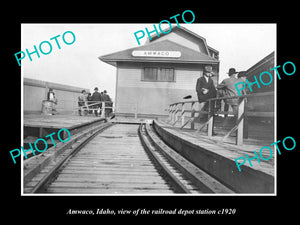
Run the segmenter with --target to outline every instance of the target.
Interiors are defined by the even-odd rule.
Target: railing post
[[[168,121],[171,121],[172,119],[172,105],[169,105],[169,117]]]
[[[177,105],[175,104],[174,104],[172,112],[172,123],[176,122],[175,121],[176,109]]]
[[[175,118],[174,122],[178,120],[178,114],[177,116],[178,106],[179,104],[176,105],[175,114]]]
[[[101,102],[102,106],[101,112],[101,116],[102,118],[105,117],[105,102],[103,102],[105,101]]]
[[[207,131],[208,137],[211,137],[213,133],[213,119],[214,115],[211,109],[212,103],[211,99],[210,101],[209,99],[209,103],[208,116],[208,127]]]
[[[249,130],[248,122],[248,118],[246,114],[246,110],[245,109],[244,116],[244,129],[243,138],[248,139],[248,131],[249,133],[248,128]]]
[[[184,103],[182,103],[181,116],[181,126],[183,126],[185,122],[184,108]]]
[[[243,143],[243,137],[244,121],[244,113],[245,99],[243,98],[240,102],[238,106],[238,116],[237,121],[241,120],[240,121],[240,122],[237,127],[237,133],[236,144],[238,145],[242,145]]]
[[[169,118],[168,122],[169,124],[172,120],[173,110],[173,105],[170,105],[169,114]]]
[[[193,107],[195,103],[196,102],[192,102],[191,107],[192,112],[191,113],[191,130],[194,130],[195,120],[194,122],[195,117],[194,119],[195,115],[195,109],[194,111]]]

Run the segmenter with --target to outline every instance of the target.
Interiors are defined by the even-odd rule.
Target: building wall
[[[247,78],[249,81],[251,83],[255,81],[254,77],[255,75],[260,84],[260,88],[258,88],[257,84],[251,85],[252,91],[251,93],[249,89],[248,88],[247,93],[251,94],[255,93],[268,92],[273,92],[275,91],[275,87],[274,82],[275,84],[276,75],[274,78],[274,70],[269,70],[275,66],[274,56],[274,52],[271,53],[264,58],[258,62],[246,71],[247,75]],[[248,107],[248,110],[261,111],[274,111],[274,96],[264,96],[260,97],[254,97],[248,98],[248,101],[246,107]],[[272,76],[273,82],[272,82],[268,85],[262,85],[260,82],[259,78],[260,74],[265,71],[268,71]],[[270,81],[270,77],[266,75],[261,77],[264,83],[268,83]]]
[[[202,76],[203,70],[203,65],[195,65],[191,66],[174,64],[173,68],[175,68],[175,82],[151,82],[141,81],[142,72],[144,67],[154,66],[150,64],[124,63],[119,63],[117,69],[116,107],[116,113],[127,114],[133,114],[136,112],[139,114],[163,115],[167,115],[169,104],[183,100],[183,96],[192,95],[193,99],[197,99],[195,88],[197,79]],[[162,63],[163,64],[155,64],[155,66],[164,67],[173,67],[169,64],[166,65]]]
[[[274,70],[271,70],[272,67],[273,69],[275,65],[274,52],[273,52],[258,62],[246,71],[247,75],[247,78],[249,81],[251,83],[255,81],[254,76],[256,76],[257,80],[260,82],[259,78],[261,73],[265,71],[269,72],[272,76],[273,82],[272,82],[268,85],[263,85],[261,84],[259,89],[256,84],[251,86],[252,90],[253,90],[252,93],[274,91],[274,79],[276,79],[276,77],[274,77]],[[269,83],[270,79],[268,75],[264,75],[263,77],[262,75],[262,81],[265,83]]]
[[[77,87],[65,85],[49,82],[32,79],[24,78],[23,87],[23,109],[25,114],[34,113],[41,113],[42,109],[42,101],[47,99],[47,93],[49,88],[53,88],[55,95],[58,100],[58,104],[56,106],[56,110],[60,113],[70,113],[74,112],[75,107],[77,107],[77,100],[79,95],[84,88]],[[88,91],[90,89],[84,89]]]

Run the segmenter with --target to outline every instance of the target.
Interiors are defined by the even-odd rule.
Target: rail
[[[208,118],[206,122],[195,131],[198,132],[207,126],[207,134],[210,138],[213,134],[214,115],[234,115],[238,117],[234,126],[222,139],[224,142],[233,132],[237,131],[236,140],[236,145],[242,145],[244,137],[248,139],[248,127],[247,116],[268,117],[274,117],[274,112],[250,111],[245,110],[246,100],[248,98],[268,96],[274,95],[274,92],[263,92],[265,93],[245,94],[247,95],[238,96],[224,97],[212,98],[206,101],[208,104],[208,111],[202,111],[195,110],[195,104],[200,103],[197,101],[183,101],[174,103],[169,105],[169,118],[167,122],[173,126],[181,120],[181,125],[180,129],[183,129],[186,125],[190,123],[191,125],[190,129],[195,130],[195,124],[196,114],[207,114]],[[237,111],[227,111],[215,110],[215,105],[217,101],[226,100],[229,99],[238,99]],[[190,113],[190,118],[186,121],[187,113]],[[190,105],[190,109],[187,108],[187,105]]]
[[[151,125],[142,123],[137,131],[136,125],[129,125],[133,127],[128,130],[128,125],[112,123],[107,122],[81,131],[73,136],[69,143],[61,143],[53,147],[47,154],[43,153],[34,157],[24,161],[24,193],[32,194],[35,193],[66,193],[70,194],[79,193],[90,194],[121,193],[128,189],[133,193],[137,192],[142,193],[143,191],[156,193],[158,191],[169,193],[189,193],[193,194],[206,193],[234,193],[234,190],[221,183],[219,179],[213,177],[203,170],[194,165],[162,141]],[[111,150],[108,144],[112,141],[105,142],[106,137],[114,137],[116,131],[124,138],[121,145],[115,146],[117,149]],[[99,148],[91,148],[86,146],[91,140],[93,144],[100,144],[102,154],[99,154]],[[130,140],[131,144],[135,143],[135,150],[127,147],[123,153],[124,144]],[[144,148],[146,155],[141,154],[140,147]],[[110,129],[109,135],[105,134],[105,130]],[[110,152],[109,157],[105,152]],[[149,179],[143,179],[147,175]],[[125,138],[129,138],[126,142]],[[103,134],[97,137],[101,133]]]
[[[49,154],[45,155],[43,154],[38,155],[37,160],[38,164],[34,165],[29,159],[26,163],[24,167],[28,167],[24,174],[24,187],[28,190],[24,190],[25,193],[39,193],[45,191],[45,187],[53,180],[58,172],[62,168],[66,161],[67,161],[89,142],[89,141],[99,133],[113,125],[114,124],[108,123],[103,123],[94,127],[88,128],[74,135],[71,141],[67,143],[63,143],[57,147],[53,146]],[[34,182],[35,184],[28,188],[28,183],[33,180],[31,179],[39,174],[43,170],[43,174],[38,181]]]

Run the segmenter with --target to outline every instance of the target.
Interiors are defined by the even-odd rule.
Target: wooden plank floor
[[[98,135],[93,139],[82,149],[76,154],[58,176],[56,180],[48,187],[47,192],[52,193],[83,194],[148,194],[173,193],[169,186],[160,175],[148,157],[141,144],[138,135],[138,125],[120,124],[116,124]]]
[[[32,114],[25,114],[24,117],[23,121],[24,123],[24,127],[35,127],[54,128],[59,129],[64,128],[71,129],[76,126],[80,126],[94,121],[101,120],[102,120],[102,118],[93,116],[86,116],[66,115],[52,115]]]
[[[160,126],[167,130],[173,134],[187,141],[200,146],[210,151],[232,160],[234,160],[239,157],[246,157],[246,153],[250,157],[254,157],[254,151],[260,152],[258,151],[264,146],[269,146],[272,142],[265,140],[259,140],[248,138],[250,139],[246,140],[242,146],[238,146],[234,144],[233,138],[226,142],[221,142],[222,137],[220,135],[209,137],[208,138],[206,132],[195,133],[195,130],[185,129],[181,129],[178,127],[174,127],[168,124],[161,120],[159,120]],[[270,160],[266,161],[261,160],[259,164],[256,159],[252,161],[253,167],[251,167],[255,169],[266,173],[270,175],[274,176],[274,155]],[[265,158],[269,157],[268,152],[263,152],[263,155],[265,155]]]

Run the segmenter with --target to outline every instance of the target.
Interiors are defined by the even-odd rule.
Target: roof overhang
[[[195,64],[218,64],[219,60],[216,59],[205,54],[186,47],[174,42],[167,40],[158,42],[150,43],[146,45],[138,47],[128,49],[110,54],[98,57],[102,61],[114,66],[117,66],[117,62],[155,62],[172,63]],[[178,52],[181,54],[176,54],[176,58],[170,54],[162,56],[155,56],[152,54],[148,57],[147,52]],[[135,54],[133,53],[138,51],[139,52],[145,52],[145,55]]]

